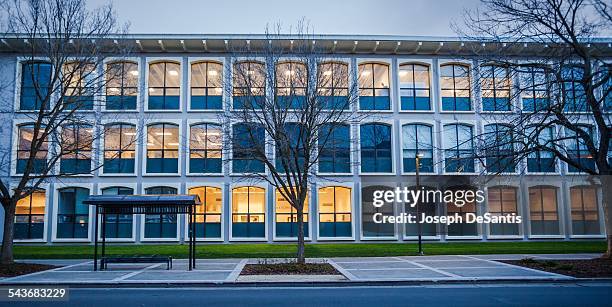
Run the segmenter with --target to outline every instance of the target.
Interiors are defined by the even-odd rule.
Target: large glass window
[[[405,210],[405,213],[417,216],[417,208],[419,213],[428,216],[436,216],[437,206],[437,200],[433,197],[425,198],[426,202],[419,202],[415,205],[411,203],[406,202],[404,206]],[[421,228],[421,236],[430,236],[430,237],[438,235],[437,223],[422,221]],[[405,223],[405,235],[412,237],[418,236],[419,232],[417,223]],[[437,190],[427,186],[419,188],[413,186],[409,189],[423,191],[420,193],[433,193]]]
[[[275,75],[276,83],[276,95],[277,103],[284,109],[300,109],[304,107],[306,100],[306,91],[308,80],[308,71],[305,64],[296,62],[277,63]]]
[[[197,63],[191,64],[191,99],[190,106],[191,110],[220,110],[222,107],[222,66],[220,63],[212,62],[201,62]]]
[[[57,231],[56,235],[58,239],[81,239],[88,238],[88,230],[89,206],[82,202],[89,197],[89,189],[76,187],[71,187],[58,190],[59,194],[59,201],[57,217]]]
[[[67,125],[62,128],[61,137],[61,143],[62,153],[60,161],[60,173],[67,174],[86,174],[91,172],[91,162],[93,138],[93,128],[89,125]]]
[[[263,173],[265,170],[265,166],[263,162],[256,157],[265,152],[265,133],[263,127],[257,125],[242,123],[240,123],[233,125],[232,138],[232,153],[233,157],[232,164],[232,169],[234,173]]]
[[[297,211],[282,194],[279,189],[276,190],[275,225],[276,237],[285,238],[297,237],[298,233],[298,222]],[[308,238],[309,234],[308,196],[307,194],[303,208],[303,212],[304,236]]]
[[[352,217],[352,206],[351,189],[346,187],[331,186],[329,187],[319,188],[319,237],[352,237],[352,227],[351,223]]]
[[[420,172],[433,172],[433,141],[432,126],[424,124],[407,124],[402,126],[402,147],[403,169],[404,172],[416,172],[416,158],[417,154],[421,155],[419,160],[420,164],[419,169]]]
[[[28,196],[19,200],[16,205],[14,231],[14,239],[17,240],[44,239],[44,231],[46,195],[44,190],[37,190]]]
[[[512,128],[508,125],[502,124],[490,124],[484,126],[485,139],[486,157],[486,167],[488,172],[493,173],[508,173],[515,172],[516,164],[514,153],[514,144]]]
[[[413,64],[402,64],[399,68],[400,91],[401,105],[401,110],[431,110],[430,99],[430,80],[429,67],[425,65]]]
[[[529,152],[527,159],[528,172],[555,172],[556,164],[553,153],[545,150],[535,150]],[[554,127],[535,127],[527,127],[526,131],[528,136],[530,136],[537,141],[537,145],[542,146],[552,146],[554,131]]]
[[[232,236],[235,238],[265,238],[265,218],[266,214],[265,195],[265,188],[248,186],[250,187],[237,187],[232,190]]]
[[[373,205],[375,191],[389,191],[393,189],[386,186],[368,186],[362,188],[362,222],[363,228],[362,233],[364,237],[393,237],[395,234],[395,225],[392,223],[378,223],[374,222],[374,214],[382,214],[382,216],[390,216],[394,215],[394,203],[389,203],[385,202],[385,204],[379,207]]]
[[[361,159],[361,172],[366,173],[392,173],[391,126],[386,124],[365,124],[360,126]]]
[[[94,104],[94,87],[96,86],[94,72],[95,67],[93,64],[77,62],[67,63],[62,67],[63,78],[66,89],[63,102],[66,110],[93,110]]]
[[[277,140],[275,143],[275,166],[278,171],[285,172],[285,163],[291,171],[296,171],[299,169],[303,169],[305,162],[305,156],[306,152],[305,145],[308,141],[306,138],[305,131],[302,124],[296,123],[284,123],[284,132],[286,135],[286,140],[281,141]]]
[[[28,163],[31,159],[31,165],[27,173],[40,173],[44,171],[47,165],[48,141],[44,140],[40,145],[36,145],[41,141],[40,134],[43,133],[44,128],[36,129],[34,125],[20,125],[18,129],[17,158],[16,169],[16,173],[23,174],[28,167]],[[35,157],[30,159],[31,155],[30,152],[33,145]]]
[[[389,66],[385,64],[369,63],[359,64],[358,70],[359,76],[359,110],[390,110],[391,108],[390,102],[389,81]]]
[[[181,79],[180,74],[181,73],[180,64],[172,62],[158,62],[149,65],[148,92],[148,110],[178,110],[180,107],[180,83]]]
[[[155,124],[148,126],[147,133],[147,158],[146,169],[147,173],[178,173],[179,145],[179,129],[178,125],[163,123],[161,124]]]
[[[175,239],[177,236],[177,214],[145,214],[145,231],[144,238],[168,238]],[[177,194],[177,189],[172,187],[160,186],[147,188],[145,190],[146,195],[168,195]]]
[[[550,105],[550,92],[549,88],[550,84],[545,68],[527,68],[526,71],[520,74],[521,82],[521,94],[523,107],[523,111],[528,112],[536,112],[546,110]]]
[[[601,234],[599,219],[597,189],[593,187],[585,186],[570,187],[571,203],[572,231],[572,235],[597,235]]]
[[[473,138],[473,130],[472,126],[461,124],[451,124],[447,125],[444,125],[444,143],[446,144],[445,149],[445,172],[474,172]]]
[[[261,109],[265,103],[266,72],[264,63],[254,62],[239,62],[234,64],[233,81],[233,109]]]
[[[577,67],[567,67],[562,69],[561,76],[563,81],[562,85],[564,104],[564,111],[569,112],[588,112],[590,109],[586,101],[586,95],[585,90],[580,81],[583,77],[583,70]]]
[[[495,65],[485,65],[481,67],[481,75],[480,79],[481,83],[482,103],[483,111],[510,111],[510,76],[507,68]]]
[[[106,85],[106,110],[136,110],[139,81],[139,77],[138,64],[133,62],[127,62],[114,62],[107,64]]]
[[[532,235],[559,235],[559,225],[557,201],[557,190],[553,187],[544,187],[538,186],[538,187],[529,187],[529,206],[530,210],[531,232]]]
[[[49,105],[48,95],[49,95],[51,88],[51,76],[52,66],[50,63],[37,61],[33,62],[30,61],[22,63],[20,97],[20,110],[39,110],[42,106],[44,101],[46,104],[45,109],[48,109]]]
[[[488,212],[493,216],[503,216],[511,214],[515,214],[518,215],[517,206],[517,188],[511,187],[505,187],[500,186],[496,187],[488,187]],[[513,223],[490,223],[490,234],[498,236],[506,236],[519,235],[519,224]]]
[[[134,173],[135,167],[136,132],[136,125],[121,123],[106,125],[104,135],[104,162],[103,169],[104,173],[125,173],[129,174]]]
[[[574,173],[585,172],[582,170],[586,169],[595,171],[595,162],[587,146],[583,137],[579,135],[576,131],[567,128],[565,129],[567,141],[567,150],[569,158],[582,167],[578,168],[568,164],[568,172]],[[593,127],[589,125],[576,125],[576,129],[580,129],[589,137],[595,136],[594,135]],[[591,139],[592,143],[595,140]]]
[[[345,109],[349,109],[350,105],[348,98],[348,87],[349,81],[348,65],[340,62],[328,62],[319,64],[317,75],[317,86],[319,103],[323,109],[333,109],[338,110]]]
[[[473,199],[471,202],[466,202],[462,204],[458,202],[446,202],[447,216],[453,216],[457,215],[462,217],[462,222],[458,223],[454,223],[447,226],[447,232],[448,236],[478,236],[478,223],[467,223],[467,214],[470,213],[476,214],[477,212],[476,203]],[[453,187],[453,188],[446,189],[454,192],[458,190],[475,190],[468,187]]]
[[[190,146],[189,173],[222,173],[222,130],[220,125],[204,123],[206,124],[197,124],[190,127]]]
[[[343,124],[326,124],[321,126],[319,133],[318,147],[319,153],[319,167],[318,171],[322,173],[351,173],[350,148],[350,126]]]
[[[106,238],[132,238],[133,219],[133,215],[127,214],[106,214],[105,217],[106,220],[105,233]],[[102,189],[102,195],[130,195],[134,194],[133,188],[123,187],[110,187]]]
[[[468,111],[472,110],[471,102],[470,77],[470,70],[468,66],[455,64],[440,65],[440,81],[442,101],[442,111]]]
[[[221,238],[221,231],[222,223],[221,216],[223,203],[222,198],[222,192],[221,188],[205,186],[203,187],[195,187],[189,189],[189,194],[198,195],[202,204],[196,207],[196,226],[195,224],[196,232],[196,237],[201,238]]]

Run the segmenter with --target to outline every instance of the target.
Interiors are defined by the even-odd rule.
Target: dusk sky
[[[479,0],[380,0],[376,1],[366,0],[335,1],[331,0],[271,0],[267,1],[239,0],[208,1],[196,0],[149,0],[145,1],[129,0],[115,0],[114,5],[122,22],[130,22],[130,33],[170,33],[227,34],[252,34],[265,32],[266,24],[275,24],[280,22],[287,32],[290,25],[296,24],[302,17],[309,21],[315,33],[322,34],[419,35],[430,36],[456,36],[449,25],[452,20],[460,21],[464,8],[475,8],[478,4]],[[95,6],[108,2],[107,0],[91,0],[90,5]]]

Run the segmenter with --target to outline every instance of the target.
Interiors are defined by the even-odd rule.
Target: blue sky
[[[463,8],[475,8],[478,4],[478,0],[323,0],[220,0],[213,1],[201,0],[114,0],[114,5],[122,22],[130,21],[130,33],[187,33],[210,34],[246,34],[263,33],[267,24],[281,23],[286,30],[297,23],[302,17],[309,21],[316,34],[361,34],[447,36],[456,36],[449,25],[452,20],[461,20]],[[90,0],[90,5],[94,6],[108,2],[108,0]]]

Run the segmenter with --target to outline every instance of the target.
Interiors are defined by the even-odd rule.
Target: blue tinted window
[[[148,90],[148,110],[178,110],[180,107],[180,83],[181,79],[180,74],[181,73],[180,64],[172,62],[162,62],[158,63],[153,63],[149,65]]]
[[[195,227],[196,237],[201,238],[221,238],[221,230],[222,224],[221,216],[223,203],[222,198],[222,192],[221,188],[206,186],[202,187],[197,187],[189,189],[189,194],[199,196],[201,203],[196,209]]]
[[[391,126],[384,124],[366,124],[360,126],[361,159],[361,172],[368,173],[392,172],[391,134]]]
[[[235,64],[234,63],[233,80],[233,109],[261,109],[265,104],[266,71],[264,63],[254,62],[240,62]]]
[[[265,153],[265,135],[263,127],[256,125],[251,125],[243,123],[233,125],[232,138],[232,152],[233,156],[232,163],[232,169],[234,173],[261,173],[265,171],[264,163],[262,162],[261,155]]]
[[[145,238],[176,238],[177,234],[177,214],[145,214]],[[160,186],[155,187],[151,187],[144,190],[147,195],[166,195],[177,194],[177,189],[172,187]]]
[[[389,88],[389,65],[373,63],[365,63],[358,66],[359,80],[359,110],[391,110]]]
[[[222,108],[222,65],[214,62],[200,62],[191,65],[191,97],[190,106],[192,110],[218,110]]]
[[[104,173],[134,173],[135,167],[135,153],[137,137],[135,125],[119,123],[120,124],[112,124],[105,126],[104,137],[104,162],[103,167]]]
[[[350,104],[348,97],[348,78],[349,80],[348,66],[346,63],[336,62],[326,62],[328,63],[323,63],[318,66],[317,76],[318,102],[322,109],[343,110],[349,110]]]
[[[65,174],[85,174],[91,172],[91,161],[93,138],[93,130],[92,126],[86,125],[67,125],[62,128],[61,136],[62,154],[60,161],[60,173]]]
[[[510,111],[510,78],[508,68],[492,65],[481,66],[481,76],[480,76],[483,111]]]
[[[107,70],[106,75],[107,79],[106,88],[106,110],[135,110],[137,106],[137,100],[139,81],[139,77],[138,64],[131,62],[115,62],[107,64]]]
[[[46,196],[44,190],[36,190],[30,195],[19,200],[16,206],[14,228],[14,239],[19,240],[40,239],[44,239],[44,226],[45,216]]]
[[[424,124],[409,124],[402,127],[402,134],[403,146],[402,150],[403,166],[404,172],[416,172],[416,160],[417,154],[420,154],[419,163],[419,172],[433,172],[433,142],[432,127]]]
[[[431,110],[430,101],[429,67],[424,65],[412,64],[401,64],[399,74],[400,88],[401,110]]]
[[[442,102],[442,111],[468,111],[472,110],[471,106],[470,71],[468,66],[454,64],[440,65],[440,82]]]
[[[506,125],[496,124],[491,124],[484,127],[485,133],[484,137],[485,141],[486,154],[486,163],[487,171],[492,173],[511,172],[515,171],[516,164],[514,152],[514,145],[513,134],[510,127]]]
[[[189,172],[194,173],[221,173],[222,169],[222,131],[220,125],[210,124],[199,124],[191,126],[190,137],[190,147]]]
[[[106,217],[105,233],[107,238],[132,238],[133,215],[125,214],[108,214],[107,212]],[[102,189],[102,195],[130,195],[134,194],[132,188],[122,187],[111,187]]]
[[[568,172],[573,173],[587,173],[587,171],[595,172],[596,168],[595,161],[587,147],[585,137],[573,130],[566,128],[567,148],[568,155],[571,160],[577,164],[577,166],[568,164]],[[579,125],[576,127],[584,132],[589,141],[593,143],[593,126]]]
[[[577,67],[570,67],[562,69],[563,89],[564,111],[569,112],[588,112],[590,109],[586,101],[586,96],[584,88],[580,82],[583,77],[583,71]]]
[[[178,125],[162,123],[164,124],[158,124],[150,125],[147,130],[147,162],[146,169],[147,173],[178,173],[179,142],[179,130]]]
[[[464,124],[450,124],[444,126],[444,135],[443,133],[445,148],[445,172],[474,172],[473,132],[472,127]]]
[[[238,187],[233,189],[232,194],[232,237],[253,238],[261,238],[265,237],[265,222],[266,214],[265,189],[258,187],[248,186],[250,187]]]
[[[526,68],[526,72],[521,73],[521,94],[523,106],[523,111],[534,112],[545,110],[550,106],[550,98],[549,91],[550,83],[545,69],[541,68],[530,68]]]
[[[77,238],[84,239],[88,237],[89,206],[83,203],[84,200],[89,197],[89,190],[85,188],[65,188],[58,191],[59,193],[59,201],[57,217],[57,238]]]
[[[549,151],[538,149],[530,150],[527,159],[527,168],[528,172],[555,172],[556,168],[555,166],[556,162],[553,153]],[[536,141],[534,145],[547,147],[554,146],[553,142],[554,128],[552,127],[532,127],[534,126],[526,128],[526,135],[531,139]]]
[[[350,126],[346,125],[326,124],[321,127],[319,131],[319,139],[318,143],[319,157],[319,172],[324,173],[351,173],[350,146]]]
[[[23,125],[18,127],[18,131],[19,137],[17,145],[17,154],[16,173],[19,174],[29,173],[34,174],[39,174],[45,172],[47,167],[48,142],[46,140],[40,143],[40,134],[42,134],[45,127],[37,128],[33,125]],[[33,145],[35,154],[32,158],[30,152]],[[38,135],[35,140],[35,134]],[[31,166],[27,166],[29,162]]]
[[[22,77],[21,84],[20,105],[19,110],[39,110],[41,107],[44,101],[46,101],[45,109],[48,109],[49,105],[48,95],[50,94],[51,88],[51,73],[52,67],[50,63],[40,62],[24,62],[22,65]]]
[[[290,170],[294,170],[303,169],[305,162],[305,156],[306,154],[304,146],[305,142],[308,142],[307,136],[302,133],[306,133],[300,124],[294,123],[285,123],[282,133],[283,136],[279,136],[276,141],[275,146],[276,153],[275,155],[276,169],[284,173],[286,164]]]

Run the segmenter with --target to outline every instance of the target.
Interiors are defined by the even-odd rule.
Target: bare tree
[[[7,95],[2,107],[4,112],[14,115],[15,108],[21,111],[18,115],[29,123],[25,126],[12,127],[19,130],[17,155],[14,148],[4,148],[0,162],[3,172],[0,178],[0,202],[4,209],[4,227],[1,262],[5,264],[13,261],[13,247],[15,212],[18,201],[31,195],[44,184],[55,178],[67,177],[92,172],[101,165],[93,164],[93,143],[103,133],[94,127],[100,121],[95,111],[106,84],[121,75],[113,65],[107,70],[104,61],[111,55],[116,56],[126,52],[118,45],[109,53],[108,46],[101,46],[95,41],[107,39],[125,30],[118,27],[114,11],[110,4],[93,10],[87,9],[85,0],[12,0],[2,4],[8,22],[6,39],[19,39],[20,44],[12,45],[16,53],[23,57],[22,80],[15,80],[15,86],[21,89],[20,100],[15,102],[12,95]],[[17,177],[11,173],[11,165],[17,169]]]
[[[526,168],[537,167],[554,171],[554,160],[565,162],[570,170],[587,175],[591,183],[602,187],[608,246],[605,257],[610,258],[612,250],[612,161],[610,154],[612,95],[612,67],[609,61],[609,51],[603,50],[597,36],[612,29],[609,4],[604,1],[564,0],[482,0],[479,11],[468,11],[465,15],[465,26],[456,28],[464,38],[483,40],[487,45],[496,47],[474,51],[483,59],[479,68],[483,111],[507,111],[503,114],[481,114],[486,130],[476,136],[474,156],[486,166],[486,174],[494,176],[507,172],[522,171]],[[519,54],[526,46],[540,46],[541,50],[538,57],[525,58]],[[530,166],[523,163],[530,158],[537,158],[540,164]],[[522,107],[512,104],[522,100]]]
[[[296,34],[288,38],[282,34],[279,26],[274,33],[267,31],[266,47],[261,51],[251,51],[248,46],[244,48],[236,48],[236,59],[227,75],[233,76],[228,96],[233,96],[233,106],[222,115],[222,120],[227,128],[226,148],[231,149],[231,156],[226,160],[234,173],[242,173],[245,179],[266,182],[273,186],[295,211],[297,227],[297,262],[305,263],[304,240],[304,215],[309,189],[316,178],[324,177],[319,173],[337,173],[332,169],[318,169],[322,164],[336,164],[350,170],[350,140],[336,138],[337,132],[348,127],[364,116],[356,112],[355,102],[358,94],[355,82],[350,81],[349,65],[332,56],[320,52],[313,35],[308,33],[308,28],[300,23]]]

